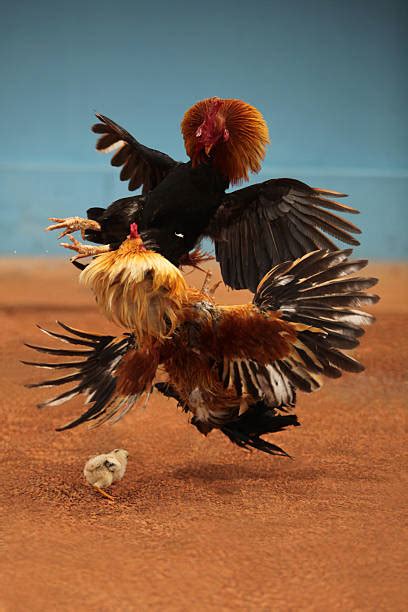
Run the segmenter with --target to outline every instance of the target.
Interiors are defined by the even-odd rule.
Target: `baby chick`
[[[126,470],[128,458],[128,452],[123,449],[115,449],[108,453],[95,456],[90,458],[85,465],[84,470],[84,475],[87,481],[100,493],[109,500],[114,501],[114,498],[103,490],[108,487],[113,483],[122,479]]]

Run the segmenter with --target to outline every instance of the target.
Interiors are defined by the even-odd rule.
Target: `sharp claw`
[[[100,224],[95,221],[78,217],[68,217],[64,219],[54,217],[50,217],[49,220],[56,222],[46,228],[45,227],[45,231],[51,231],[60,229],[64,231],[59,235],[59,238],[77,231],[81,231],[82,240],[86,240],[85,232],[87,229],[91,229],[95,231],[100,231]]]
[[[79,259],[84,258],[88,256],[87,254],[77,253],[78,254],[70,258],[70,262],[74,262],[78,260]]]

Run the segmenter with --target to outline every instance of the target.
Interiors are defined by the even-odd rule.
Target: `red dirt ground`
[[[376,309],[378,321],[367,333],[358,354],[367,366],[365,374],[328,382],[321,392],[308,396],[300,394],[297,412],[303,426],[274,436],[278,443],[294,456],[294,461],[241,451],[217,432],[204,439],[172,402],[156,395],[145,412],[134,411],[118,424],[89,431],[86,427],[59,434],[53,430],[80,411],[80,401],[38,412],[34,404],[48,396],[50,390],[28,390],[22,385],[48,374],[20,365],[17,359],[33,357],[22,341],[46,344],[47,340],[33,325],[53,326],[56,319],[97,332],[113,330],[96,311],[90,294],[77,286],[77,272],[65,262],[45,260],[0,260],[0,315],[3,351],[1,361],[1,438],[3,443],[2,478],[2,525],[6,545],[0,566],[3,577],[0,608],[8,612],[70,610],[127,611],[154,610],[177,611],[225,610],[406,611],[407,583],[404,573],[406,524],[406,441],[403,436],[406,419],[407,312],[406,307],[407,268],[402,265],[371,266],[382,280],[377,291],[384,297]],[[83,481],[82,468],[88,456],[120,446],[130,450],[130,461],[125,479],[112,490],[117,500],[113,505],[96,495]],[[247,296],[218,290],[218,301],[243,301]]]

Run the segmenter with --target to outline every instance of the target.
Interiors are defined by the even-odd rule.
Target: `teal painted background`
[[[0,26],[1,59],[0,134],[0,252],[10,255],[58,253],[55,238],[41,231],[49,215],[82,214],[88,206],[103,205],[128,193],[105,156],[94,153],[94,138],[89,129],[95,109],[117,120],[143,142],[180,159],[185,159],[179,126],[183,112],[198,99],[213,95],[241,98],[259,107],[269,123],[272,142],[259,181],[274,176],[293,176],[317,186],[342,190],[350,194],[349,203],[362,211],[358,221],[364,231],[360,253],[378,259],[401,259],[407,256],[408,194],[407,61],[407,2],[397,1],[326,1],[213,2],[82,2],[74,0],[68,3],[23,1],[12,5],[2,3]]]

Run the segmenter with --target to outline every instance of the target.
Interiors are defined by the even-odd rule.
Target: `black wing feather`
[[[96,150],[103,152],[108,152],[113,148],[120,148],[111,159],[111,165],[122,168],[120,175],[121,181],[129,181],[128,190],[132,191],[142,186],[144,194],[156,187],[170,171],[176,167],[179,163],[166,154],[154,149],[145,146],[140,143],[126,130],[104,115],[95,113],[100,122],[92,126],[92,132],[101,135],[96,144]]]
[[[337,250],[337,245],[328,236],[354,246],[360,244],[353,234],[359,234],[360,230],[354,224],[335,213],[359,213],[355,209],[330,199],[326,196],[344,197],[345,194],[312,188],[302,182],[292,179],[283,178],[270,180],[227,194],[207,230],[208,235],[214,239],[216,255],[225,283],[236,289],[248,288],[254,292],[265,273],[273,266],[288,259],[297,258],[318,248]],[[248,239],[254,245],[247,245]]]
[[[73,369],[77,372],[56,378],[26,385],[29,388],[59,387],[71,383],[76,383],[73,387],[48,400],[38,404],[39,408],[60,405],[83,393],[87,396],[86,403],[91,406],[81,415],[57,430],[59,431],[72,428],[84,422],[97,420],[99,424],[117,415],[120,417],[123,413],[122,407],[125,403],[127,410],[135,403],[140,395],[127,396],[116,393],[116,385],[118,374],[123,358],[127,352],[135,347],[135,341],[133,336],[127,333],[118,337],[93,334],[73,328],[59,321],[60,326],[71,335],[60,334],[40,327],[41,331],[64,342],[74,345],[84,345],[89,347],[93,350],[62,350],[26,344],[37,351],[60,356],[73,356],[79,359],[75,362],[50,363],[25,361],[27,365],[48,369]]]

